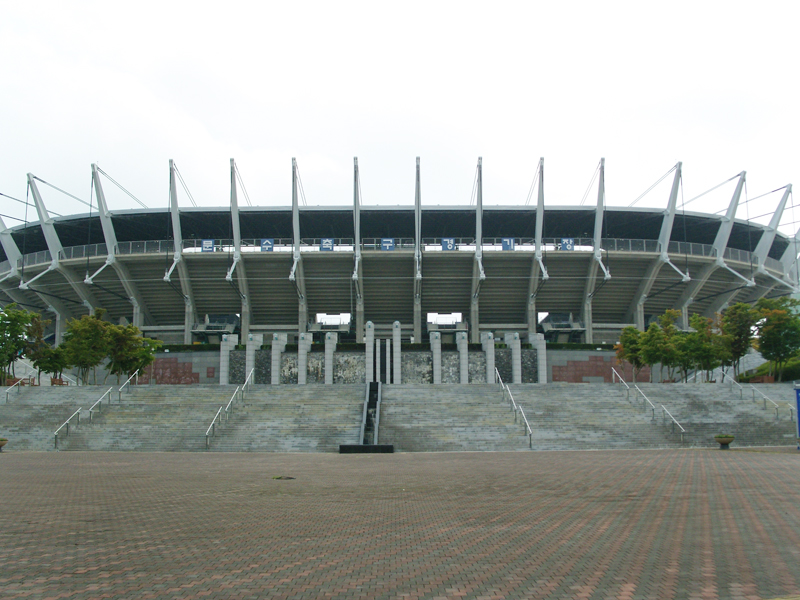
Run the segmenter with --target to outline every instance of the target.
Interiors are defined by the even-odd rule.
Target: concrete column
[[[194,309],[191,303],[187,300],[185,300],[184,336],[184,345],[192,345],[192,330],[194,323]]]
[[[365,344],[366,348],[365,355],[366,369],[365,367],[366,381],[367,385],[375,380],[374,373],[374,327],[372,322],[368,321],[365,326]]]
[[[681,307],[681,328],[686,331],[689,327],[689,322],[688,305],[686,305]]]
[[[441,384],[441,368],[442,364],[441,345],[441,336],[439,332],[430,332],[430,341],[432,353],[433,373],[433,384]]]
[[[495,373],[495,344],[493,334],[490,332],[484,332],[481,336],[481,343],[486,356],[486,382],[490,384],[497,383]]]
[[[592,302],[591,298],[585,301],[583,319],[584,320],[585,332],[585,344],[593,344],[593,323]]]
[[[547,363],[546,352],[546,343],[544,334],[537,334],[535,338],[532,342],[533,346],[537,353],[537,379],[538,383],[547,383],[548,381]]]
[[[468,368],[469,364],[468,359],[468,334],[465,332],[458,332],[456,335],[457,348],[459,352],[460,380],[460,384],[469,384],[469,375]]]
[[[421,334],[422,328],[422,323],[421,298],[415,298],[414,302],[414,306],[413,319],[414,317],[413,329],[414,343],[418,344],[422,342],[422,338]]]
[[[229,385],[230,351],[238,344],[238,335],[232,334],[223,334],[220,347],[220,365],[219,369],[220,381],[220,385]]]
[[[302,332],[298,338],[298,385],[305,385],[307,382],[307,374],[308,370],[307,361],[307,356],[313,340],[313,333]]]
[[[514,384],[518,384],[522,383],[521,360],[521,343],[519,333],[515,332],[516,333],[505,333],[504,340],[507,346],[511,349],[512,357],[512,381]]]
[[[398,385],[402,383],[401,378],[401,325],[399,321],[395,321],[393,325],[393,374],[394,376],[393,383]]]
[[[263,334],[247,334],[245,337],[243,333],[243,337],[247,340],[246,345],[246,358],[245,381],[251,371],[255,366],[255,352],[260,348],[263,343]],[[253,379],[256,377],[253,374]]]
[[[387,338],[386,341],[386,383],[389,384],[391,383],[392,379],[391,375],[392,367],[391,339]]]
[[[287,334],[281,334],[275,333],[273,335],[271,351],[271,385],[280,385],[281,365],[281,356],[284,351],[287,344]]]
[[[338,340],[338,334],[333,332],[328,332],[325,336],[325,362],[324,369],[325,385],[332,385],[334,377],[334,363],[333,365],[334,354]]]
[[[55,334],[54,346],[56,347],[60,346],[63,341],[63,337],[64,331],[65,320],[60,313],[56,312],[54,324],[55,328]]]
[[[380,382],[382,381],[381,356],[381,342],[379,339],[375,341],[375,364],[376,366],[375,381]]]

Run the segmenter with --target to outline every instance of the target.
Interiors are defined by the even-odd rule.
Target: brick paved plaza
[[[139,453],[0,453],[0,598],[409,598],[774,598],[800,594],[800,456],[794,453],[673,450],[662,451],[404,454],[396,455]]]

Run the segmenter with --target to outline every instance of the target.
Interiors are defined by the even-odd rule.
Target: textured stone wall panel
[[[298,358],[297,353],[285,353],[281,355],[281,363],[280,384],[297,384],[298,380]]]
[[[458,351],[447,351],[442,353],[442,384],[460,384],[460,359]]]
[[[255,353],[255,371],[253,377],[256,379],[254,383],[259,385],[271,383],[271,349],[265,350],[257,350]]]
[[[229,383],[233,385],[243,385],[246,376],[245,372],[246,368],[246,351],[240,350],[233,350],[230,352],[229,363]]]
[[[365,383],[366,377],[366,366],[364,353],[356,352],[336,352],[333,359],[334,369],[334,384],[354,384]]]
[[[497,348],[495,351],[495,366],[505,384],[513,382],[512,369],[512,357],[510,348]]]
[[[468,352],[469,362],[469,366],[468,370],[469,374],[469,383],[482,384],[486,384],[486,356],[484,351],[474,351]]]
[[[523,349],[521,352],[522,376],[522,383],[538,383],[538,352],[534,349]]]
[[[432,356],[431,352],[420,351],[408,351],[401,353],[402,380],[404,384],[433,384],[433,373]]]

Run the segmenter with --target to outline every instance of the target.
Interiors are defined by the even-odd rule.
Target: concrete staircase
[[[763,397],[757,392],[753,401],[753,393],[749,386],[745,386],[742,394],[736,386],[711,384],[637,384],[658,409],[662,403],[687,431],[685,438],[690,446],[713,447],[717,445],[713,438],[715,434],[730,433],[735,436],[734,446],[762,446],[793,445],[796,439],[796,423],[790,420],[790,406],[794,405],[795,394],[791,384],[766,384],[754,386],[779,405],[776,418],[775,406],[768,402],[765,410]]]
[[[528,437],[524,435],[522,426],[514,423],[514,416],[503,396],[499,385],[383,385],[379,429],[379,444],[393,444],[397,452],[424,451],[515,451],[528,449]]]
[[[252,386],[246,395],[244,406],[237,404],[230,419],[211,441],[210,450],[215,451],[317,452],[337,452],[340,444],[358,444],[365,390],[365,385],[356,385]]]
[[[145,385],[131,387],[131,393],[123,392],[121,404],[116,402],[95,415],[91,426],[84,421],[79,429],[59,443],[60,448],[66,450],[175,451],[199,451],[205,449],[205,432],[219,407],[227,404],[237,386],[203,385]]]
[[[54,431],[79,408],[88,409],[110,386],[56,386],[22,387],[18,393],[15,389],[10,392],[7,404],[4,391],[0,397],[0,437],[8,438],[9,442],[3,451],[30,450],[54,450]],[[88,413],[83,418],[88,419]],[[83,429],[83,424],[78,429]]]
[[[644,413],[641,402],[629,402],[626,398],[624,391],[611,384],[585,384],[552,383],[540,385],[509,385],[515,400],[523,409],[532,429],[532,450],[643,449],[648,448],[681,447],[680,436],[674,436],[658,421],[653,421],[651,412]]]

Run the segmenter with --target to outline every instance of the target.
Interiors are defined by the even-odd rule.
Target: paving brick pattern
[[[800,456],[794,453],[697,450],[660,451],[397,454],[393,455],[129,453],[45,453],[5,452],[0,455],[0,595],[3,599],[194,598],[414,598],[743,599],[800,595]],[[272,479],[285,474],[295,480]]]

